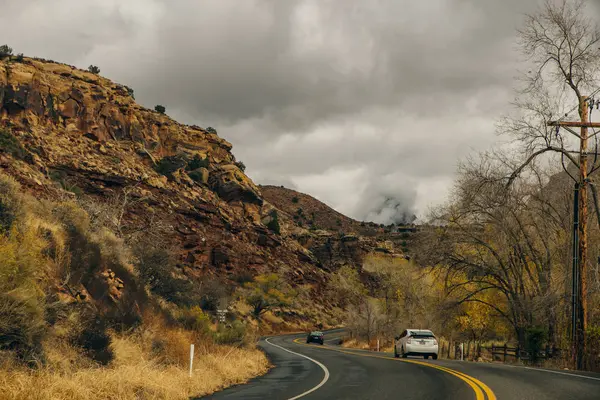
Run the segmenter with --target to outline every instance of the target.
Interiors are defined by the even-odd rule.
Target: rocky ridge
[[[344,264],[360,266],[363,255],[377,248],[393,253],[393,246],[378,244],[376,240],[329,230],[310,231],[298,225],[291,216],[266,200],[261,191],[245,174],[231,152],[233,146],[218,135],[215,130],[180,124],[165,115],[136,104],[131,89],[89,72],[66,65],[33,58],[9,59],[0,61],[0,131],[0,171],[14,177],[31,192],[41,198],[58,199],[73,198],[97,200],[111,209],[110,220],[122,235],[152,235],[177,251],[177,274],[196,282],[212,275],[233,286],[240,276],[276,271],[294,285],[304,285],[312,292],[323,292],[329,272]],[[112,271],[98,271],[113,283],[112,297],[127,289]],[[273,220],[279,220],[280,229],[273,229]]]

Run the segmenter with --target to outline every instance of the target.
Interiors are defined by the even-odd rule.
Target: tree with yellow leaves
[[[242,291],[242,295],[245,299],[246,303],[252,306],[254,317],[259,318],[261,314],[276,307],[289,306],[292,302],[295,293],[291,289],[278,275],[274,273],[259,275],[251,282],[246,283]]]

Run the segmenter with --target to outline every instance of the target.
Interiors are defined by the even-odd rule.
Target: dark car
[[[308,335],[306,343],[312,343],[312,342],[321,344],[322,346],[324,343],[324,336],[322,332],[318,331],[313,331],[308,334]]]

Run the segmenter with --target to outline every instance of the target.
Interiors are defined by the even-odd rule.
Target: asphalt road
[[[383,399],[426,400],[493,400],[497,399],[540,400],[566,399],[571,400],[600,400],[600,374],[573,373],[564,371],[536,369],[498,364],[443,360],[425,360],[421,358],[395,359],[392,354],[345,349],[335,345],[339,331],[328,331],[325,345],[305,345],[305,335],[292,335],[268,338],[260,341],[259,346],[267,353],[274,367],[269,373],[246,384],[230,388],[205,398],[216,399],[283,399],[287,400],[304,399]]]

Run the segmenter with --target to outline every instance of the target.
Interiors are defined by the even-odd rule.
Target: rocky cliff
[[[261,192],[266,200],[276,206],[280,212],[282,221],[287,228],[287,234],[293,239],[309,250],[311,255],[317,260],[318,264],[329,271],[334,271],[345,265],[350,265],[360,269],[366,256],[375,253],[393,256],[402,256],[398,242],[402,240],[400,236],[392,234],[389,227],[383,227],[377,224],[357,221],[340,213],[313,197],[284,187],[270,186],[260,186]]]
[[[38,59],[13,57],[0,61],[0,171],[14,177],[31,192],[42,198],[56,199],[75,198],[88,205],[87,209],[93,218],[104,218],[124,237],[145,236],[172,248],[177,255],[176,274],[198,283],[208,275],[234,286],[242,277],[275,270],[294,285],[306,285],[307,290],[321,292],[330,271],[347,262],[359,267],[364,253],[383,247],[374,240],[330,230],[307,230],[290,215],[266,200],[258,187],[247,177],[231,151],[232,145],[218,135],[214,129],[183,125],[158,112],[144,108],[135,102],[132,90],[95,74],[66,65]]]

